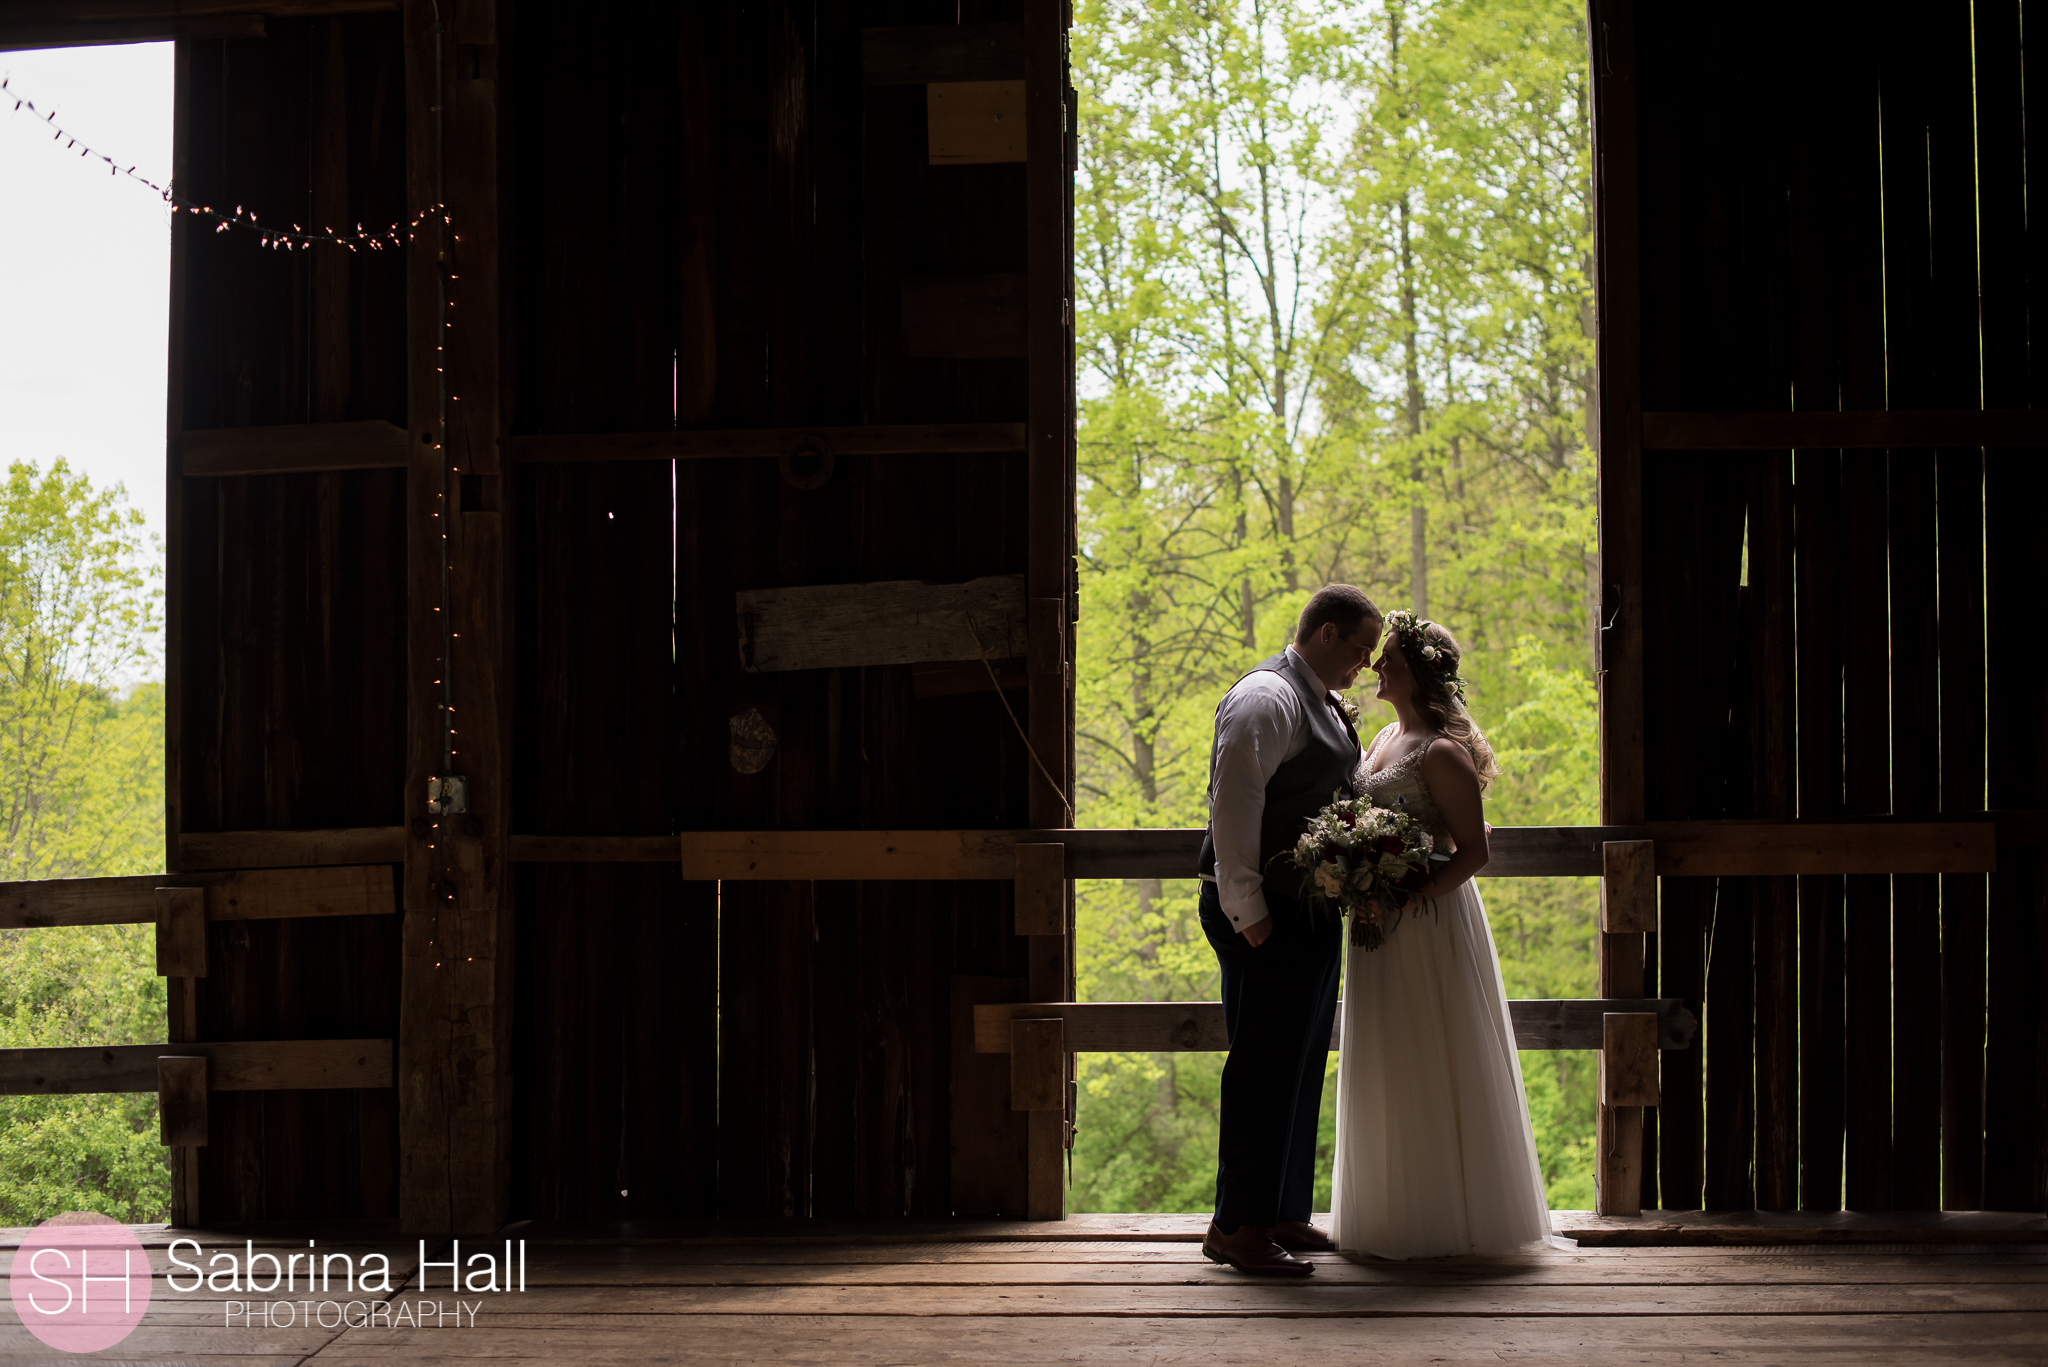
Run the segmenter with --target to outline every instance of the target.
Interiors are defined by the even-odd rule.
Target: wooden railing
[[[1013,880],[1018,935],[1064,934],[1067,879],[1191,877],[1202,836],[1200,829],[1021,830],[692,832],[660,836],[512,836],[510,855],[517,862],[677,862],[691,880]],[[2038,843],[2048,834],[2048,816],[2024,811],[1939,820],[1661,822],[1629,827],[1497,827],[1485,877],[1600,876],[1602,943],[1656,929],[1656,877],[1993,872],[2000,840]],[[183,874],[0,884],[0,928],[155,922],[160,975],[187,980],[207,976],[205,923],[220,920],[394,914],[394,864],[403,860],[406,831],[392,828],[186,833],[178,845]],[[195,1043],[189,989],[172,997],[189,1005],[182,1040],[158,1045],[0,1051],[0,1094],[157,1090],[164,1144],[188,1150],[206,1143],[208,1091],[393,1085],[395,1044],[390,1039]],[[977,1006],[975,1049],[1011,1055],[1012,1105],[1021,1110],[1063,1109],[1068,1103],[1067,1058],[1077,1052],[1225,1049],[1221,1004],[1042,1002]],[[1657,1051],[1690,1047],[1696,1023],[1686,1003],[1674,999],[1514,1000],[1509,1009],[1520,1048],[1599,1048],[1603,1125],[1613,1116],[1622,1139],[1599,1155],[1603,1210],[1632,1211],[1627,1117],[1657,1102]]]

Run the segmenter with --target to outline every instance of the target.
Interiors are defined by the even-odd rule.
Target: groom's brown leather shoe
[[[1248,1275],[1296,1277],[1311,1275],[1314,1271],[1313,1264],[1294,1257],[1268,1237],[1262,1229],[1249,1225],[1241,1226],[1235,1233],[1226,1235],[1212,1222],[1203,1241],[1203,1252],[1210,1260],[1227,1264]]]
[[[1338,1246],[1328,1234],[1306,1221],[1281,1222],[1271,1232],[1271,1239],[1284,1249],[1296,1252],[1335,1252]]]

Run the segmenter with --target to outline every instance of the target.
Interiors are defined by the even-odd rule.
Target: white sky
[[[26,460],[46,468],[59,455],[90,475],[96,488],[119,481],[156,535],[163,533],[167,322],[170,212],[151,190],[55,143],[36,120],[53,108],[66,130],[160,184],[170,183],[174,46],[165,43],[0,53],[0,74],[11,79],[8,93],[36,101],[37,116],[0,102],[0,466]]]

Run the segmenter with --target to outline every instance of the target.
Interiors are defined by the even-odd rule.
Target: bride
[[[1398,720],[1381,731],[1363,757],[1353,786],[1375,802],[1416,816],[1451,857],[1417,893],[1377,951],[1347,945],[1344,977],[1333,1208],[1338,1247],[1398,1260],[1506,1250],[1544,1239],[1549,1232],[1547,1207],[1495,945],[1473,878],[1489,858],[1480,792],[1497,774],[1491,749],[1462,702],[1461,649],[1444,628],[1399,610],[1389,615],[1375,696],[1393,706]]]

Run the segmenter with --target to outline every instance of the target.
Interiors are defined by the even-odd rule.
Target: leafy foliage
[[[1590,167],[1583,8],[1565,0],[1083,0],[1074,45],[1082,131],[1076,227],[1081,419],[1078,818],[1084,825],[1202,826],[1213,707],[1230,682],[1284,643],[1309,592],[1326,581],[1359,583],[1385,608],[1407,606],[1450,625],[1462,641],[1471,702],[1507,770],[1488,807],[1495,824],[1590,821],[1598,802],[1590,657],[1594,470],[1583,440],[1592,387]],[[1201,1209],[1212,1199],[1218,1058],[1207,1056],[1084,1055],[1073,1203],[1080,1210]],[[1085,883],[1079,893],[1080,991],[1093,1000],[1214,999],[1216,964],[1196,920],[1193,880]],[[1593,986],[1594,893],[1588,880],[1484,880],[1510,995],[1585,995]],[[1588,1055],[1526,1055],[1530,1103],[1554,1204],[1590,1205],[1592,1077]]]
[[[152,666],[157,603],[154,573],[146,567],[139,515],[125,509],[120,488],[98,490],[59,459],[46,471],[17,462],[0,485],[0,879],[138,874],[163,868],[163,692],[160,684],[123,687],[124,679]],[[169,1202],[168,1168],[159,1144],[154,1094],[0,1097],[0,1223],[27,1224],[69,1210],[94,1210],[130,1223],[163,1218]],[[0,1048],[144,1043],[164,1037],[164,982],[155,976],[153,928],[121,925],[0,930]]]

